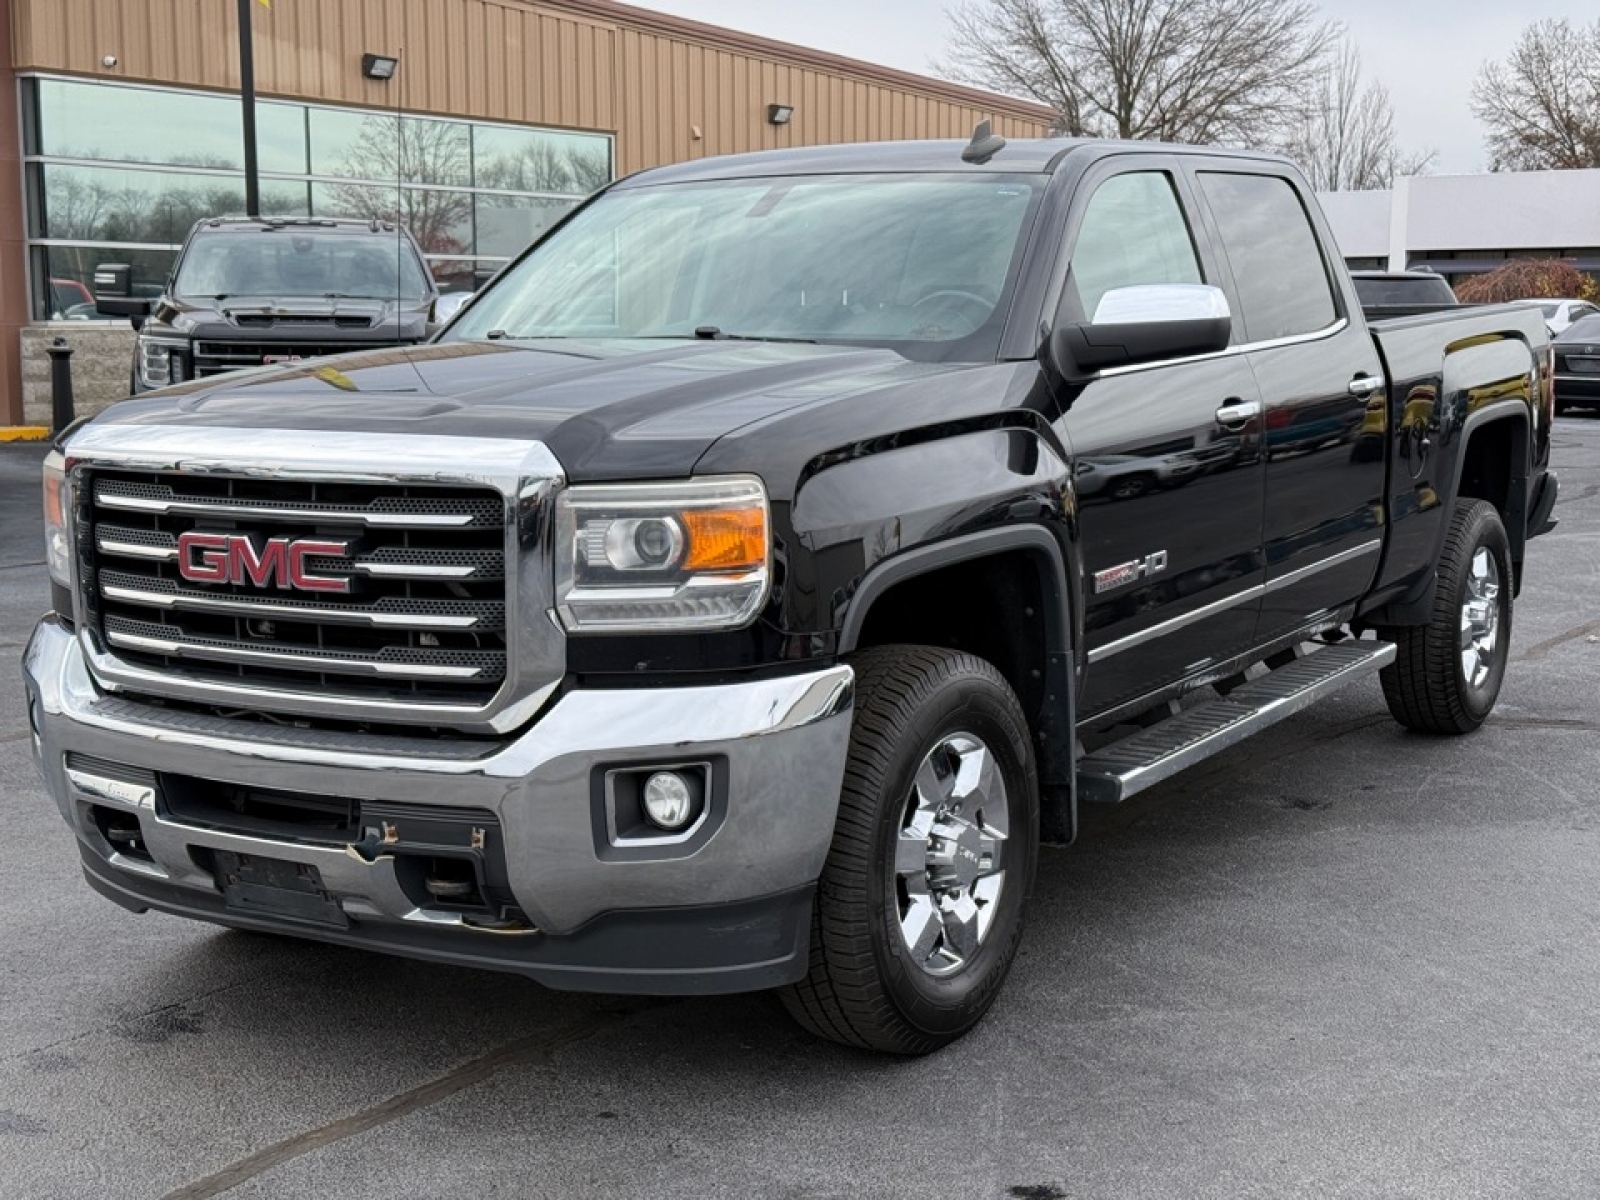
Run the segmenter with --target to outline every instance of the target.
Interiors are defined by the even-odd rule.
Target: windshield
[[[1457,300],[1453,291],[1443,277],[1412,277],[1365,278],[1357,276],[1354,280],[1359,299],[1364,306],[1396,306],[1426,304],[1437,305],[1455,305]]]
[[[888,345],[917,358],[977,360],[995,355],[1017,261],[1044,180],[1033,176],[899,176],[769,178],[617,189],[601,197],[545,240],[487,291],[451,330],[450,339],[731,337]]]
[[[174,287],[178,296],[194,299],[240,296],[280,298],[345,298],[422,300],[428,291],[423,265],[411,243],[402,237],[362,230],[303,232],[288,228],[242,232],[201,232],[192,239],[179,267]]]

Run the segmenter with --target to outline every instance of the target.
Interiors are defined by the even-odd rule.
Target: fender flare
[[[1048,842],[1070,842],[1076,834],[1077,818],[1075,762],[1077,665],[1074,651],[1081,642],[1076,622],[1082,610],[1060,541],[1041,525],[1023,525],[972,532],[905,550],[877,564],[864,575],[850,599],[839,635],[839,654],[848,654],[857,648],[869,613],[875,602],[894,587],[941,569],[1018,551],[1028,554],[1038,568],[1044,633],[1044,661],[1038,665],[1043,681],[1043,701],[1034,729],[1041,794],[1041,836]]]
[[[1515,422],[1521,431],[1524,453],[1522,462],[1513,462],[1507,497],[1507,534],[1515,563],[1520,565],[1527,537],[1527,488],[1532,452],[1531,424],[1527,408],[1519,401],[1507,401],[1468,415],[1460,430],[1458,448],[1449,469],[1448,488],[1440,498],[1444,513],[1423,577],[1405,595],[1362,617],[1364,623],[1375,626],[1425,624],[1431,615],[1438,581],[1436,567],[1449,527],[1449,515],[1459,497],[1468,451],[1473,435],[1486,426],[1502,422]]]

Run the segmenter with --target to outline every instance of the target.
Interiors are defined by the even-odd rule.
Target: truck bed
[[[1384,427],[1389,448],[1386,493],[1390,532],[1369,610],[1413,592],[1428,579],[1448,522],[1443,498],[1456,495],[1465,463],[1461,451],[1468,430],[1483,420],[1514,408],[1528,414],[1532,440],[1520,458],[1531,466],[1547,459],[1550,409],[1546,330],[1538,310],[1523,305],[1465,307],[1380,320],[1370,326],[1389,380]],[[1508,481],[1512,511],[1531,512],[1530,473]],[[1520,562],[1526,527],[1509,528],[1514,555]]]

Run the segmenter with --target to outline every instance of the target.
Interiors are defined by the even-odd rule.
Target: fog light
[[[665,830],[676,831],[685,827],[694,816],[695,803],[693,791],[685,778],[674,772],[657,772],[648,777],[643,790],[643,804],[647,816],[652,823]]]

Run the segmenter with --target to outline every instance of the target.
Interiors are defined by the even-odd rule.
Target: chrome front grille
[[[482,708],[506,683],[508,658],[506,499],[487,487],[356,483],[101,469],[85,477],[87,526],[79,535],[93,583],[84,589],[93,624],[108,650],[127,663],[177,679],[270,686],[282,692]],[[349,592],[297,590],[282,577],[213,583],[184,577],[180,570],[180,538],[185,534],[244,535],[258,549],[270,539],[340,541],[349,547],[348,557],[307,556],[306,569],[319,577],[348,581]]]
[[[73,494],[75,620],[87,666],[99,687],[135,704],[153,701],[218,719],[374,734],[406,726],[479,735],[505,733],[525,725],[557,690],[566,670],[565,636],[552,616],[554,499],[565,480],[559,463],[539,441],[465,436],[245,428],[191,424],[176,416],[171,424],[92,422],[73,435],[64,448]],[[197,569],[220,542],[239,552],[244,569],[212,574]],[[311,577],[349,583],[349,591],[328,590]],[[334,551],[302,545],[307,540],[339,543]],[[191,569],[178,571],[184,551]]]
[[[201,340],[196,343],[193,360],[195,377],[206,377],[238,369],[261,366],[267,363],[289,362],[374,349],[387,343],[369,341],[345,344],[328,344],[289,342],[257,342]]]

